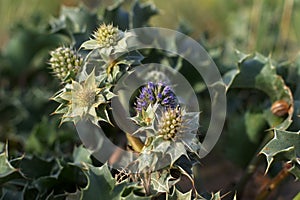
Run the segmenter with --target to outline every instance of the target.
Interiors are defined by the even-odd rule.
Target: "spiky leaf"
[[[276,72],[276,68],[273,61],[270,57],[265,57],[260,54],[256,53],[248,55],[238,52],[239,59],[238,64],[238,71],[227,72],[230,74],[225,75],[225,79],[227,84],[227,88],[244,88],[248,89],[251,88],[260,90],[266,93],[269,97],[272,103],[278,100],[285,100],[290,106],[287,118],[283,119],[272,114],[269,107],[265,109],[265,117],[268,122],[270,126],[278,129],[285,130],[291,124],[291,120],[293,113],[293,99],[292,94],[290,90],[285,84],[284,80]]]
[[[122,193],[125,188],[125,184],[116,184],[116,182],[108,168],[107,164],[106,164],[101,167],[97,167],[89,166],[89,170],[87,174],[89,181],[87,186],[83,191],[83,199],[95,199],[93,198],[105,199],[118,200],[120,197]]]
[[[297,178],[300,178],[300,169],[299,171],[300,165],[300,157],[299,159],[300,151],[300,132],[292,132],[279,130],[275,129],[274,132],[274,136],[272,140],[267,143],[260,153],[264,154],[266,156],[267,162],[267,171],[274,160],[274,159],[279,157],[283,160],[294,163],[293,164],[293,168],[291,170]]]

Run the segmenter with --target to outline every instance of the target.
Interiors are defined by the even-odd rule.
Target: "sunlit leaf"
[[[300,132],[295,132],[283,131],[275,129],[274,132],[274,136],[272,140],[267,143],[260,153],[264,154],[266,156],[267,162],[267,172],[274,159],[278,157],[280,157],[282,161],[283,160],[290,162],[294,165],[294,170],[292,167],[292,170],[298,179],[300,176],[299,170],[300,166],[300,161],[299,157],[300,153]]]

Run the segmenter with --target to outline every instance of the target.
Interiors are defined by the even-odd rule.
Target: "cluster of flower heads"
[[[187,150],[196,153],[199,149],[199,144],[196,133],[198,129],[199,119],[199,112],[186,112],[185,106],[180,104],[176,96],[171,87],[160,82],[158,83],[148,82],[145,86],[141,88],[140,92],[136,99],[135,106],[137,116],[131,118],[141,127],[134,133],[137,135],[146,131],[147,137],[146,144],[143,149],[137,163],[138,165],[137,169],[141,171],[147,168],[151,170],[154,170],[165,167],[165,165],[172,165],[179,157],[183,155],[187,156]]]
[[[139,94],[136,98],[135,105],[135,109],[138,117],[133,118],[135,122],[139,122],[140,119],[143,122],[145,121],[145,118],[151,117],[151,122],[153,123],[136,123],[142,126],[149,126],[153,125],[155,120],[157,121],[155,129],[155,136],[162,137],[166,140],[174,139],[185,127],[185,108],[179,104],[179,102],[175,94],[170,86],[160,82],[156,83],[152,82],[148,82],[145,86],[142,87]],[[194,122],[197,124],[199,122]]]
[[[62,114],[62,118],[61,122],[71,121],[75,123],[84,118],[99,126],[99,121],[105,121],[110,122],[108,112],[111,99],[116,95],[111,92],[113,87],[112,80],[116,81],[117,74],[120,74],[119,65],[131,66],[129,65],[139,61],[136,55],[132,61],[130,56],[121,57],[121,61],[115,59],[127,52],[127,44],[126,40],[132,36],[132,34],[124,32],[113,26],[102,24],[94,33],[90,39],[82,44],[81,48],[85,49],[90,51],[84,60],[80,56],[77,52],[69,48],[64,47],[60,47],[50,53],[51,57],[49,62],[53,71],[54,75],[60,79],[64,86],[60,91],[56,93],[52,99],[60,103],[59,107],[55,110],[54,114]],[[186,112],[184,105],[180,104],[172,88],[169,83],[157,82],[157,80],[149,80],[146,85],[142,87],[134,103],[134,108],[136,112],[136,116],[132,118],[140,127],[141,130],[151,130],[144,144],[138,161],[141,165],[137,168],[141,171],[147,167],[154,171],[161,156],[170,160],[171,165],[182,155],[187,155],[186,147],[192,151],[198,151],[195,147],[197,142],[196,133],[198,128],[199,112],[192,113]],[[149,159],[154,161],[151,163],[145,161]],[[109,76],[110,74],[114,74],[110,80]],[[162,74],[157,72],[153,74],[157,74]]]
[[[118,64],[109,55],[127,48],[123,46],[126,42],[119,43],[119,42],[128,39],[127,35],[116,27],[110,25],[102,24],[94,33],[92,38],[81,45],[81,48],[91,51],[84,60],[80,55],[80,54],[68,47],[60,47],[50,52],[50,56],[49,63],[54,75],[59,78],[64,86],[60,91],[56,93],[52,99],[60,104],[53,114],[62,114],[62,118],[61,122],[72,121],[76,123],[83,118],[91,120],[95,125],[99,125],[98,121],[109,121],[107,108],[111,99],[111,98],[115,96],[111,91],[111,84],[107,84],[105,79],[101,78],[99,74],[95,73],[101,68],[106,67],[105,71],[111,71],[111,68]],[[96,62],[95,63],[89,62],[88,58],[92,56],[91,52],[101,52],[100,58],[95,58]],[[106,64],[99,66],[99,60],[105,60],[105,59],[109,60],[109,65]],[[86,69],[87,64],[93,68]],[[112,62],[114,65],[110,66]],[[125,62],[119,62],[123,64]],[[100,105],[105,105],[100,107]]]
[[[178,101],[175,95],[170,86],[164,84],[159,82],[159,83],[148,82],[147,86],[142,87],[141,91],[135,103],[135,107],[137,112],[141,112],[147,110],[148,106],[150,105],[159,104],[167,108],[169,108],[169,107],[173,109],[178,105]]]

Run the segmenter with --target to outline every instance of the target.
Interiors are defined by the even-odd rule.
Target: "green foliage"
[[[292,165],[291,169],[291,173],[293,173],[298,180],[300,177],[300,164],[298,154],[299,156],[300,150],[300,137],[299,132],[295,133],[296,132],[283,131],[275,129],[274,132],[274,136],[272,140],[267,143],[261,151],[260,153],[265,154],[265,155],[267,159],[267,171],[274,160],[275,159],[279,157],[280,160],[284,160],[291,164]]]
[[[40,15],[35,15],[26,23],[17,23],[11,31],[11,38],[0,54],[0,115],[1,147],[3,151],[0,155],[0,199],[154,199],[221,199],[221,192],[200,197],[195,189],[192,165],[195,160],[186,144],[200,145],[194,139],[204,139],[210,113],[210,99],[204,82],[198,77],[190,64],[174,55],[167,54],[159,50],[145,50],[126,54],[111,62],[111,54],[125,53],[126,41],[130,35],[126,35],[126,30],[150,25],[149,20],[160,12],[152,3],[135,0],[129,5],[122,1],[117,1],[108,7],[101,5],[99,9],[91,10],[82,5],[75,7],[62,7],[58,17],[49,20]],[[260,3],[256,1],[244,5],[237,12],[229,13],[231,36],[224,37],[220,43],[216,44],[202,36],[201,41],[217,64],[226,85],[228,101],[228,110],[224,135],[220,142],[221,153],[235,163],[244,167],[259,154],[263,154],[267,159],[266,175],[274,174],[273,164],[285,163],[290,166],[289,172],[299,179],[300,175],[300,165],[299,161],[300,147],[299,127],[300,104],[299,100],[300,56],[292,60],[281,60],[286,56],[285,51],[292,54],[295,46],[288,48],[289,42],[294,41],[296,37],[287,38],[285,31],[286,23],[283,19],[288,9],[284,11],[282,18],[273,16],[272,11],[279,14],[281,10],[267,0]],[[69,114],[64,116],[63,121],[70,121],[76,115],[80,118],[87,113],[94,117],[94,124],[98,125],[99,120],[110,122],[110,100],[116,95],[111,92],[114,85],[123,74],[142,62],[156,62],[171,66],[185,76],[196,91],[201,103],[200,137],[194,138],[190,135],[185,139],[175,140],[172,135],[166,139],[152,134],[157,130],[153,129],[139,157],[138,167],[142,173],[134,174],[127,171],[112,171],[107,164],[98,163],[85,147],[78,145],[78,138],[72,125],[66,124],[59,127],[59,119],[50,115],[56,105],[48,99],[59,89],[59,83],[50,74],[46,64],[49,57],[49,51],[60,45],[64,45],[79,50],[79,54],[86,58],[81,72],[90,72],[79,76],[79,81],[75,83],[75,73],[62,84],[63,89],[56,93],[54,99],[61,104],[55,113],[64,114],[69,110]],[[78,89],[84,80],[95,86],[96,93],[97,87],[106,88],[102,91],[101,102],[96,102],[92,113],[85,106],[75,112],[70,108],[72,104],[71,86]],[[124,40],[117,38],[109,51],[93,50],[99,46],[95,37],[96,29],[102,22],[118,27],[121,33],[125,33]],[[289,105],[285,115],[276,115],[270,108],[279,101],[284,101]],[[159,44],[166,49],[176,49],[176,38],[167,38]],[[235,53],[231,46],[241,49],[262,51],[265,55],[274,50],[272,56],[266,57],[259,53],[245,54],[239,51]],[[149,171],[149,167],[155,169],[159,160],[168,159],[172,163],[155,172]],[[153,106],[148,108],[145,116],[134,120],[140,121],[150,117],[155,118],[157,113]],[[118,141],[118,131],[106,123],[104,127],[111,133],[110,139]],[[199,31],[198,26],[190,28],[183,20],[179,28],[188,32],[192,30]],[[191,114],[192,123],[185,125],[191,129],[197,125],[198,118]],[[203,7],[196,7],[205,13],[205,8],[214,7],[215,3],[203,3]],[[246,14],[250,9],[263,11],[260,16]],[[147,123],[139,123],[143,130],[150,130]],[[91,70],[95,64],[101,66],[98,71]],[[223,18],[219,7],[217,18]],[[226,8],[237,10],[231,3]],[[89,75],[99,82],[90,82]],[[165,16],[163,20],[169,20],[174,17]],[[280,8],[289,4],[283,2]],[[191,157],[190,161],[182,156]],[[295,8],[300,5],[295,1]],[[275,26],[277,22],[282,28]],[[188,10],[194,17],[195,13]],[[182,184],[189,189],[183,189]],[[298,28],[292,27],[294,31]]]

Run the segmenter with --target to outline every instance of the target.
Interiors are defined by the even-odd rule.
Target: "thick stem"
[[[135,137],[128,133],[126,133],[126,136],[128,141],[132,147],[134,151],[138,152],[139,154],[142,150],[142,149],[144,146],[143,142],[138,138]]]
[[[151,173],[149,172],[145,172],[145,185],[146,195],[149,196],[150,196],[151,192],[150,193],[151,178]]]
[[[291,164],[287,163],[286,163],[280,172],[270,181],[262,188],[256,198],[256,200],[264,200],[269,196],[271,192],[275,190],[280,184],[289,174],[289,170],[292,166]]]

